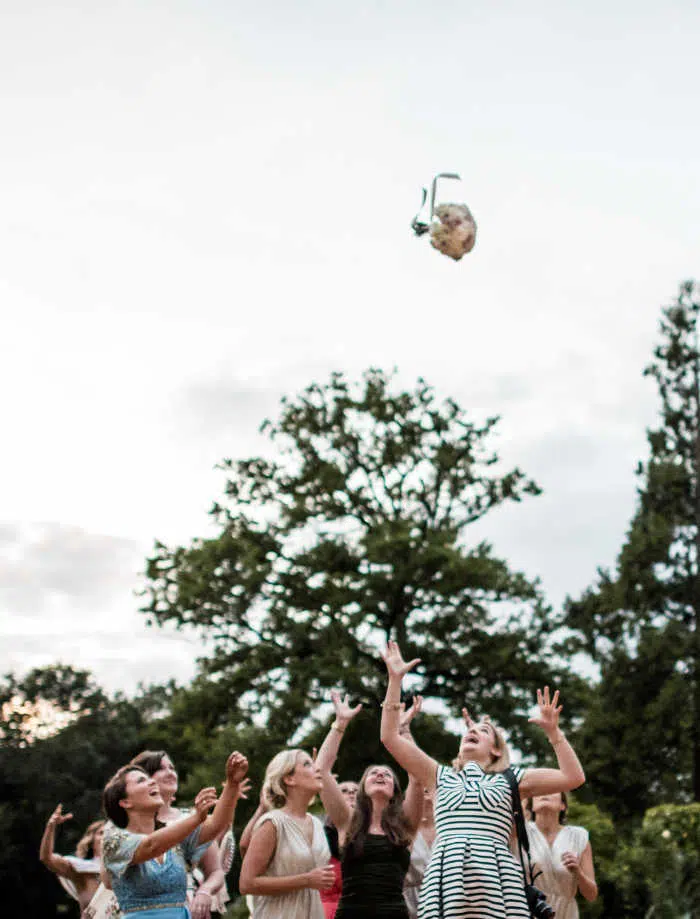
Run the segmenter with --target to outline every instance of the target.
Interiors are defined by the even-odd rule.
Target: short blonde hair
[[[288,749],[276,754],[267,766],[263,784],[263,798],[270,807],[274,809],[282,808],[286,804],[288,791],[284,779],[288,777],[294,772],[300,756],[305,752],[300,749]]]
[[[98,820],[90,824],[87,828],[83,836],[76,846],[76,855],[80,858],[86,859],[91,854],[94,858],[94,840],[99,830],[105,826],[105,820]]]
[[[489,724],[494,734],[494,746],[500,755],[492,759],[490,763],[483,770],[488,773],[496,773],[505,771],[510,766],[511,762],[510,752],[503,731],[494,724],[493,724],[488,716],[484,716],[481,720]],[[468,760],[464,759],[460,755],[452,761],[453,768],[457,770],[461,770]]]

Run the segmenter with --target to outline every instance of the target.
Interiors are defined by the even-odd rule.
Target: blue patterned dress
[[[199,845],[198,840],[201,827],[197,827],[184,841],[166,852],[161,861],[154,859],[138,864],[132,864],[134,853],[146,835],[110,826],[105,831],[103,847],[103,864],[108,873],[124,919],[188,919],[190,914],[186,904],[188,866],[197,863],[210,843]]]
[[[531,919],[525,896],[522,870],[510,851],[509,844],[514,823],[510,785],[501,773],[485,773],[477,763],[469,762],[460,772],[445,766],[438,766],[435,808],[436,838],[420,892],[418,918],[423,919]],[[514,772],[519,783],[524,771],[515,767]]]

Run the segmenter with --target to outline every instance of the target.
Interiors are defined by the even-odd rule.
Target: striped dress
[[[459,772],[444,766],[438,766],[435,817],[437,835],[420,894],[418,917],[422,919],[531,919],[525,896],[522,871],[508,847],[514,823],[510,787],[506,779],[499,773],[485,773],[478,764],[470,762]],[[515,777],[520,781],[524,770],[514,768]]]

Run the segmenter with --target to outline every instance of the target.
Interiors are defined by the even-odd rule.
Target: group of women
[[[530,919],[520,862],[513,856],[513,780],[531,813],[527,834],[545,892],[558,919],[577,917],[576,892],[591,900],[597,895],[590,844],[583,828],[565,826],[566,793],[582,784],[585,777],[578,758],[559,727],[558,693],[538,692],[538,713],[532,720],[548,737],[558,763],[554,769],[512,767],[503,733],[486,717],[476,722],[464,711],[466,727],[456,758],[450,766],[439,764],[415,744],[410,724],[422,705],[418,696],[408,711],[401,702],[401,681],[418,661],[405,662],[397,644],[390,641],[384,655],[389,682],[382,712],[381,741],[409,777],[404,793],[393,770],[383,764],[369,767],[358,782],[338,782],[332,770],[347,726],[360,710],[334,692],[335,720],[315,758],[302,750],[286,750],[276,755],[267,767],[259,805],[238,842],[243,856],[239,887],[256,919]],[[41,860],[73,886],[84,919],[103,919],[120,914],[125,919],[205,919],[226,909],[225,874],[230,865],[231,839],[227,837],[237,802],[247,791],[247,760],[236,751],[228,758],[222,794],[208,787],[198,793],[191,811],[179,811],[173,806],[178,775],[165,752],[143,753],[117,772],[103,791],[107,826],[97,828],[81,858],[64,858],[53,854],[54,827],[66,819],[59,806],[49,820],[41,847]],[[309,811],[319,795],[327,814],[323,822]]]

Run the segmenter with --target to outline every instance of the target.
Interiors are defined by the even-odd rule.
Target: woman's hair
[[[561,797],[561,801],[564,805],[564,808],[560,810],[558,817],[559,824],[563,825],[567,822],[568,808],[568,797],[567,792],[560,792]],[[526,803],[531,815],[530,820],[534,823],[536,819],[536,815],[533,808],[533,797],[529,797]]]
[[[365,771],[359,783],[354,810],[343,850],[355,857],[362,856],[372,817],[372,801],[364,789],[368,773],[377,766],[370,766]],[[410,846],[411,838],[408,821],[403,812],[403,797],[397,776],[389,767],[382,767],[390,770],[393,780],[393,793],[382,814],[381,821],[382,830],[393,845]]]
[[[168,755],[166,751],[162,750],[156,751],[147,750],[141,752],[131,760],[130,764],[139,767],[148,775],[152,777],[156,772],[160,770],[163,758]]]
[[[123,829],[128,825],[128,815],[119,802],[126,797],[126,780],[129,773],[136,772],[148,775],[143,768],[131,764],[120,768],[107,783],[103,792],[103,808],[108,819],[116,826]]]
[[[105,820],[97,820],[90,824],[85,831],[83,836],[78,843],[76,849],[76,856],[85,859],[90,857],[94,857],[94,839],[99,830],[104,826]]]
[[[264,799],[271,808],[276,809],[282,808],[286,804],[288,792],[284,779],[292,775],[296,767],[300,755],[303,755],[304,751],[300,749],[288,749],[276,754],[267,766],[263,783],[262,795]]]
[[[494,758],[484,769],[485,772],[490,773],[502,772],[509,768],[511,762],[509,749],[504,735],[501,729],[491,722],[489,716],[484,716],[482,721],[487,722],[493,731],[494,737],[494,747],[501,755]],[[452,762],[453,768],[457,770],[461,770],[468,760],[464,759],[459,754]]]

